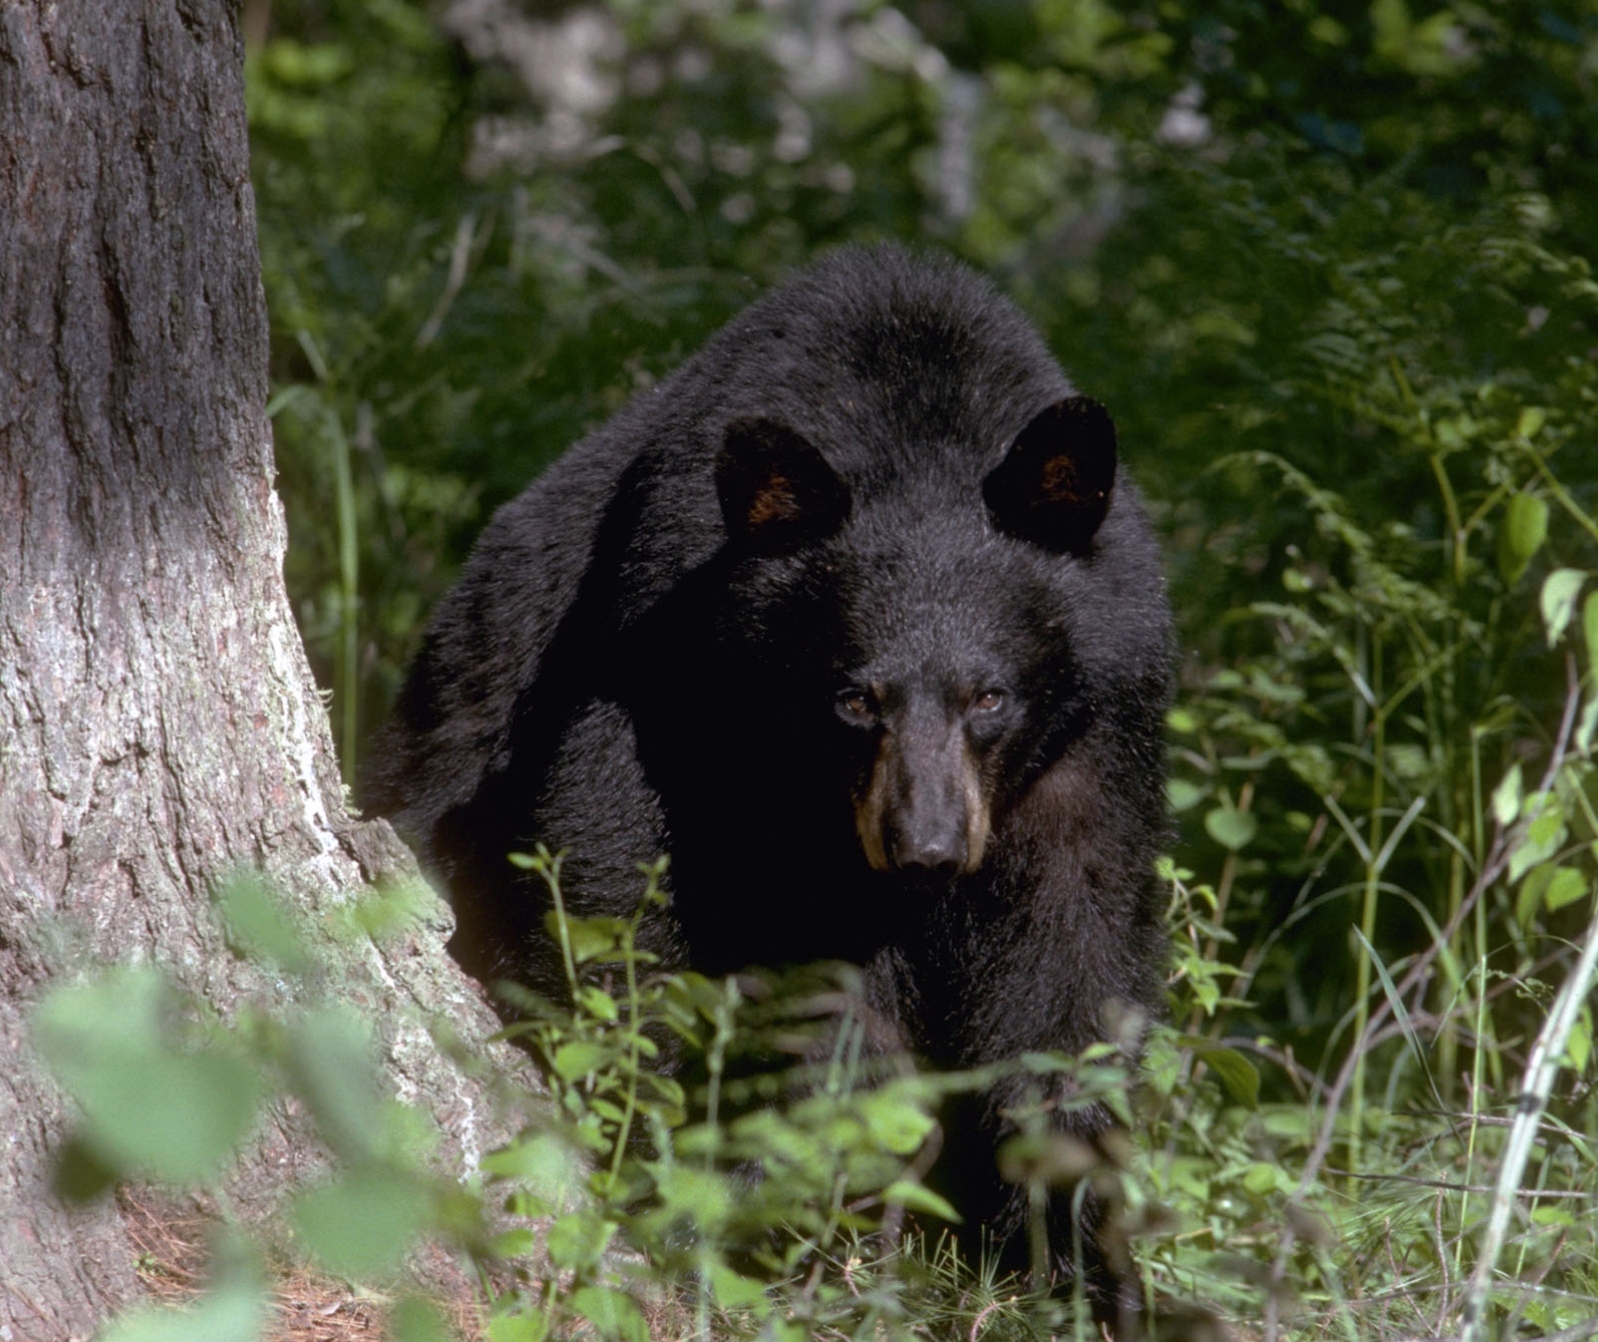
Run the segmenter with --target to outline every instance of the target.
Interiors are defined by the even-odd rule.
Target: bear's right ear
[[[1116,470],[1116,436],[1112,420],[1102,405],[1088,397],[1072,397],[1054,404],[1038,414],[1016,438],[1004,460],[983,481],[983,497],[994,521],[1003,532],[1056,552],[1086,553],[1108,511]]]
[[[729,425],[715,463],[715,484],[729,537],[766,551],[782,551],[835,534],[850,511],[850,494],[845,484],[817,449],[784,423],[764,418],[735,421]]]

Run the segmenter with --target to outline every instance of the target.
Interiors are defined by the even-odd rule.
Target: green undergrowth
[[[549,931],[562,947],[568,993],[558,1002],[515,993],[519,1022],[506,1030],[541,1060],[549,1091],[504,1097],[526,1123],[462,1185],[434,1172],[429,1122],[418,1108],[386,1098],[371,1032],[348,1007],[317,1000],[318,940],[255,882],[238,881],[218,896],[231,944],[306,986],[306,1005],[291,1014],[246,1002],[228,1022],[151,970],[116,970],[55,990],[35,1015],[35,1041],[82,1108],[82,1125],[60,1152],[60,1190],[86,1200],[122,1178],[200,1189],[216,1185],[270,1101],[287,1101],[310,1115],[336,1169],[287,1199],[280,1236],[263,1245],[223,1225],[211,1289],[189,1309],[135,1312],[110,1327],[107,1339],[250,1339],[266,1335],[268,1261],[298,1261],[389,1297],[389,1335],[406,1342],[447,1336],[439,1311],[402,1288],[408,1256],[429,1239],[479,1264],[483,1334],[494,1342],[569,1339],[1096,1338],[1079,1302],[1047,1298],[959,1258],[942,1227],[953,1213],[920,1179],[941,1100],[994,1082],[998,1068],[941,1076],[864,1057],[843,967],[781,981],[662,973],[634,941],[640,919],[661,897],[654,870],[632,920],[565,917],[556,856],[517,859],[555,895]],[[1469,996],[1441,1023],[1416,998],[1416,966],[1372,961],[1373,1001],[1341,1071],[1317,1075],[1266,1034],[1230,1035],[1219,1027],[1245,1009],[1243,975],[1216,958],[1218,890],[1167,863],[1176,954],[1171,983],[1175,1022],[1154,1028],[1136,1078],[1107,1044],[1081,1060],[1034,1054],[1012,1065],[1034,1075],[1069,1072],[1074,1103],[1109,1103],[1137,1137],[1119,1168],[1085,1169],[1069,1143],[1051,1143],[1040,1112],[1016,1114],[1022,1131],[998,1157],[1008,1176],[1035,1186],[1090,1177],[1115,1206],[1138,1262],[1151,1338],[1203,1338],[1211,1311],[1260,1336],[1325,1337],[1468,1336],[1578,1336],[1598,1297],[1597,1263],[1580,1226],[1598,1178],[1591,1124],[1589,993],[1596,973],[1592,950],[1514,979],[1483,965],[1458,967],[1459,982],[1512,983],[1528,1032],[1504,1050],[1527,1061],[1501,1083],[1484,1073],[1470,1103],[1450,1103],[1436,1077],[1437,1030],[1487,1021],[1498,1005]],[[1577,797],[1596,714],[1577,711],[1559,765],[1538,789],[1503,781],[1487,803],[1498,819],[1490,866],[1532,880],[1536,861],[1573,861],[1544,818],[1555,805],[1567,830],[1588,823]],[[384,935],[406,916],[376,895],[333,935]],[[1383,1086],[1353,1109],[1354,1073],[1363,1065]],[[1272,1097],[1273,1071],[1301,1094]],[[1559,872],[1533,885],[1545,904]],[[1441,928],[1429,958],[1450,954]]]

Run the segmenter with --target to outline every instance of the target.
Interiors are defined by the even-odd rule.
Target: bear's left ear
[[[1103,406],[1088,397],[1071,397],[1045,409],[1017,436],[1004,460],[983,481],[983,498],[995,523],[1006,533],[1056,552],[1086,553],[1107,513],[1116,472],[1116,437],[1113,423]]]
[[[730,538],[769,552],[778,552],[833,535],[847,518],[851,504],[848,488],[818,450],[791,428],[777,421],[762,418],[736,421],[729,425],[715,463],[715,485]]]

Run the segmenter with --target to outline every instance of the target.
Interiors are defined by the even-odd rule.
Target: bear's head
[[[916,882],[947,882],[981,867],[991,834],[1015,800],[1082,730],[1092,711],[1078,663],[1084,648],[1101,647],[1111,612],[1094,562],[1113,502],[1117,444],[1111,418],[1095,400],[1072,396],[1042,409],[1009,441],[996,465],[950,472],[947,445],[928,448],[929,469],[871,482],[835,468],[827,453],[786,423],[766,418],[738,420],[726,429],[714,470],[730,561],[724,639],[739,646],[746,672],[781,698],[795,729],[784,741],[792,759],[778,762],[824,788],[835,778],[848,800],[860,855],[871,869]]]

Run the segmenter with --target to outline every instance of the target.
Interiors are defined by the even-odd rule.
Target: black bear
[[[576,446],[495,516],[435,617],[378,751],[364,801],[408,832],[449,891],[460,921],[453,948],[472,972],[558,991],[560,958],[543,929],[541,891],[505,860],[537,841],[569,852],[563,886],[576,913],[630,915],[640,896],[639,864],[667,853],[671,904],[645,924],[642,942],[668,965],[717,973],[827,959],[858,964],[877,1048],[903,1050],[939,1067],[968,1067],[1038,1050],[1078,1051],[1109,1034],[1115,1014],[1154,1008],[1166,947],[1151,867],[1165,828],[1163,719],[1170,691],[1172,629],[1156,545],[1101,405],[1077,395],[1034,329],[988,282],[953,263],[878,247],[839,251],[750,306],[675,373]],[[1001,1180],[993,1156],[1024,1093],[1018,1080],[948,1118],[938,1177],[970,1226],[1014,1268],[1027,1264],[1027,1194]],[[1114,1313],[1123,1286],[1097,1243],[1091,1198],[1081,1244],[1068,1190],[1046,1212],[1057,1280],[1069,1280],[1077,1256],[1101,1313]],[[1092,1140],[1110,1118],[1079,1113],[1067,1122]]]

